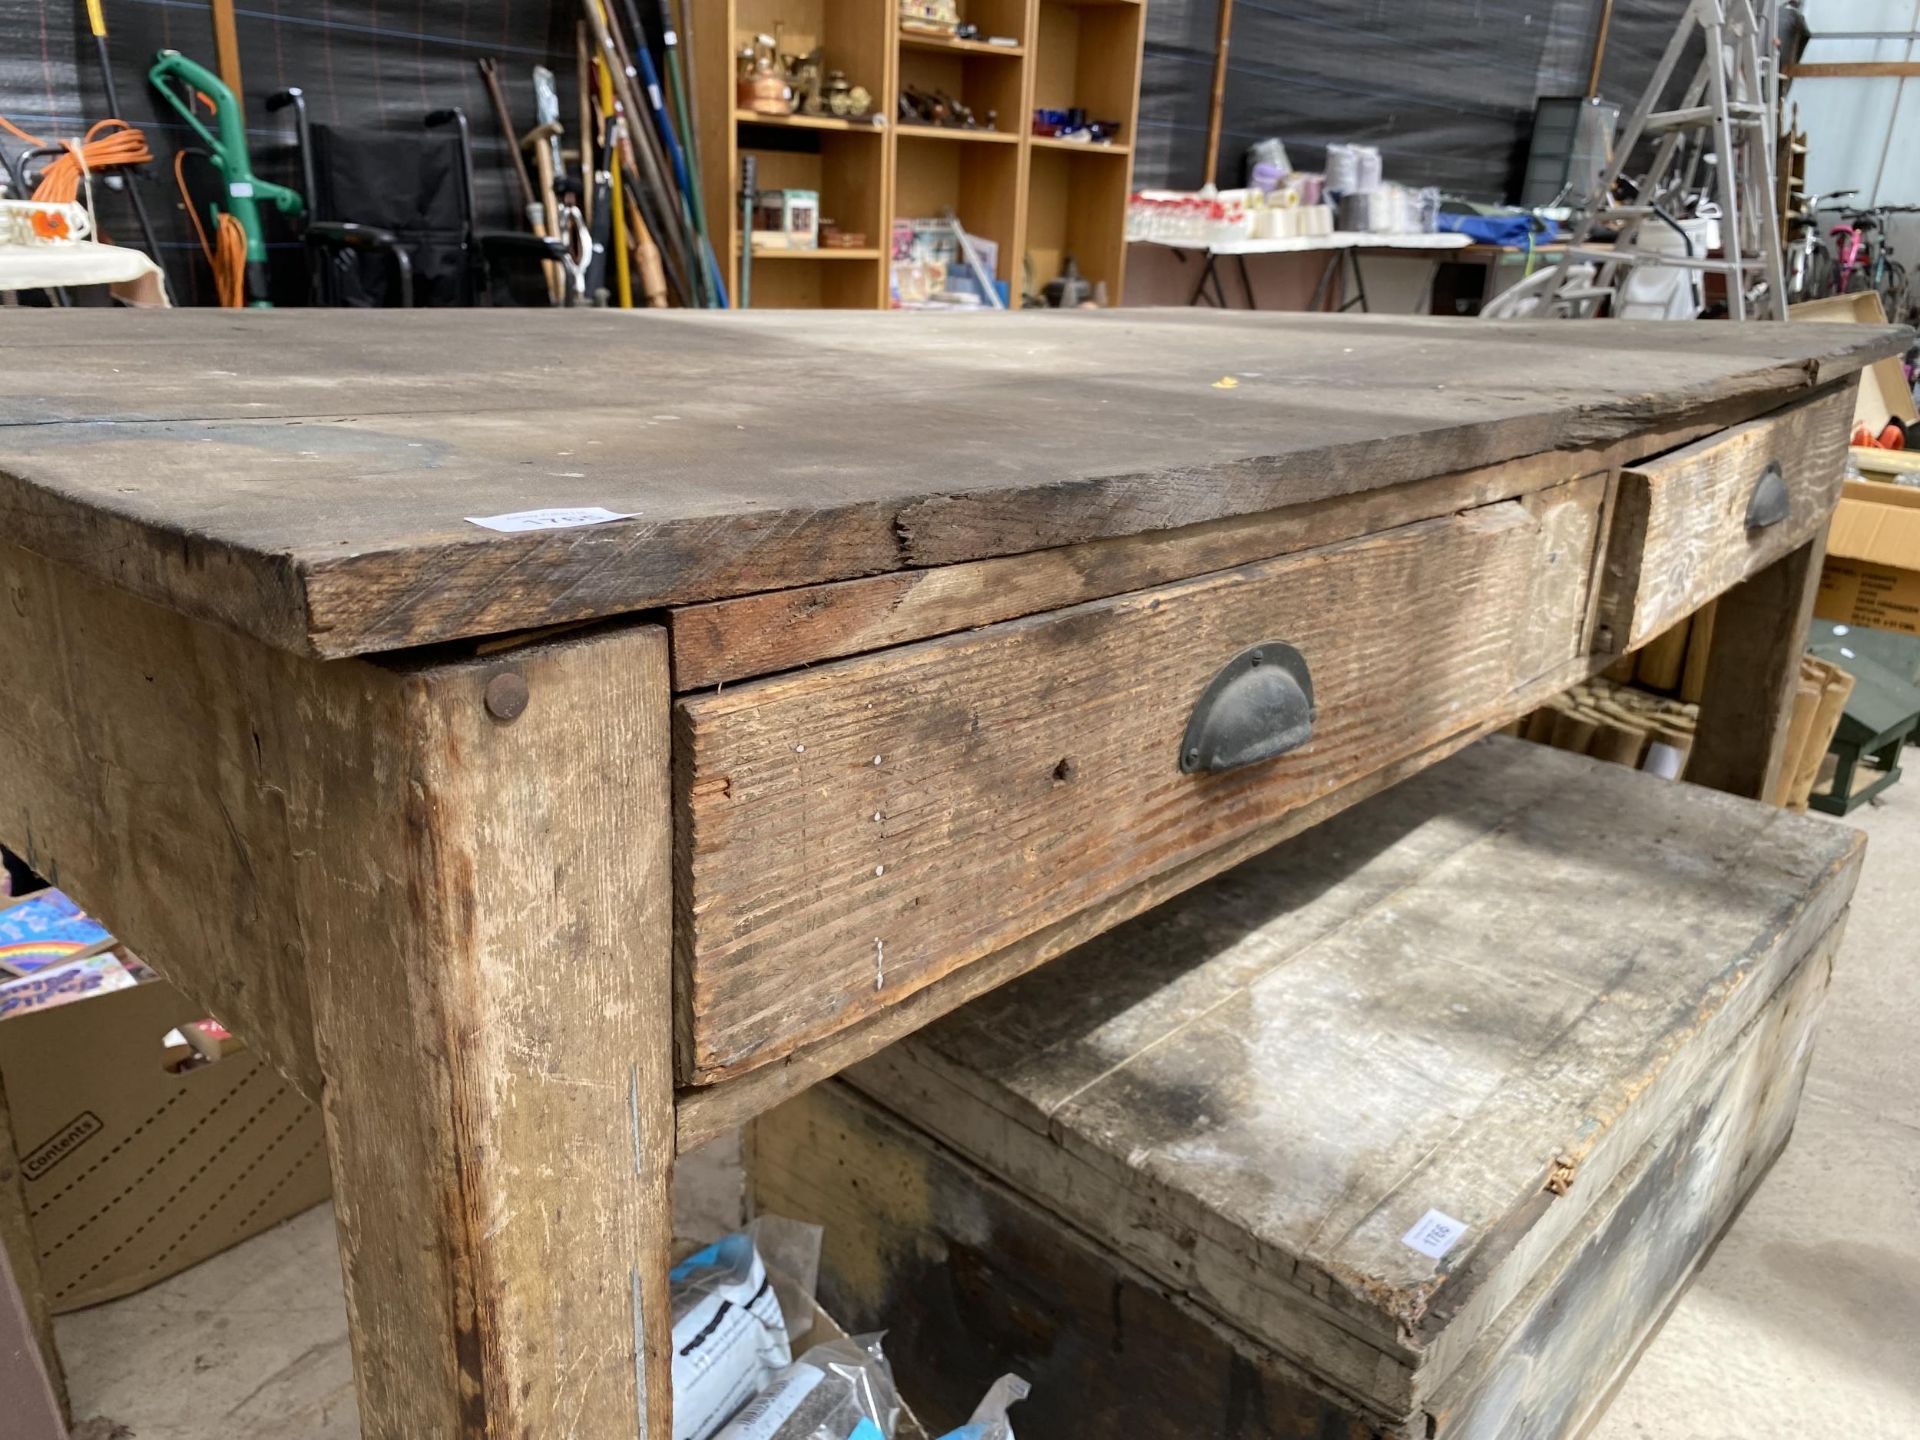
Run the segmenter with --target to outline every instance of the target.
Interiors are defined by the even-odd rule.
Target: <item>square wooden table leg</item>
[[[1689,781],[1750,798],[1765,799],[1772,795],[1779,775],[1801,657],[1804,652],[1826,546],[1824,528],[1815,538],[1747,579],[1718,598],[1696,737],[1685,775]]]
[[[364,1434],[371,1440],[570,1436],[583,1440],[664,1440],[671,1435],[669,1264],[673,1140],[668,682],[665,633],[653,626],[613,627],[482,657],[315,662],[168,612],[14,548],[0,545],[0,598],[12,611],[0,634],[0,836],[321,1102],[326,1116]]]
[[[414,670],[345,666],[318,689],[289,793],[290,826],[314,851],[299,871],[313,1009],[365,1433],[369,1437],[665,1436],[671,1399],[667,1278],[671,1225],[672,1118],[666,648],[662,632],[647,629]]]

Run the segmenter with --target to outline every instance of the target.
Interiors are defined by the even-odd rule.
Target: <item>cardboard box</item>
[[[214,1060],[189,1041],[206,1016],[163,980],[151,980],[0,1018],[0,1082],[12,1120],[42,1283],[55,1314],[136,1292],[277,1224],[330,1196],[330,1178],[320,1112],[256,1054],[225,1040]]]
[[[1822,619],[1920,636],[1920,488],[1867,480],[1847,480],[1830,529],[1827,555],[1814,611]]]

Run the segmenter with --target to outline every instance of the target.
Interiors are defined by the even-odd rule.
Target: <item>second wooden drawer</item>
[[[1843,480],[1855,386],[1848,384],[1622,471],[1609,545],[1596,646],[1605,653],[1621,654],[1638,648],[1723,591],[1810,540],[1829,520]]]
[[[764,1064],[893,1003],[938,978],[1374,771],[1464,731],[1502,708],[1516,688],[1583,655],[1602,480],[1592,480],[1324,548],[681,700],[675,714],[677,1012],[682,1083],[710,1083]],[[1293,647],[1309,668],[1316,715],[1310,740],[1290,753],[1222,773],[1181,773],[1182,735],[1207,684],[1236,655],[1270,640]]]

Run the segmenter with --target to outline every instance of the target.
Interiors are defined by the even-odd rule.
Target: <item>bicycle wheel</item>
[[[1872,278],[1867,268],[1863,265],[1854,268],[1847,274],[1844,292],[1850,294],[1867,292],[1874,289]]]
[[[1890,260],[1884,263],[1882,282],[1880,290],[1884,310],[1889,321],[1896,323],[1905,323],[1908,304],[1908,278],[1905,269],[1899,262]]]
[[[1826,298],[1834,294],[1835,268],[1831,252],[1824,243],[1816,243],[1812,248],[1807,260],[1803,294],[1808,299]]]

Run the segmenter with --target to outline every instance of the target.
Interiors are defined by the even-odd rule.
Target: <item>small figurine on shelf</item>
[[[795,109],[803,115],[821,117],[829,114],[824,92],[824,68],[821,48],[817,46],[805,55],[781,57],[794,97]]]
[[[753,45],[740,49],[736,104],[739,108],[758,115],[787,116],[794,112],[794,90],[777,62],[777,45],[773,36],[762,34],[756,36]]]
[[[899,118],[903,123],[941,128],[976,130],[997,128],[997,110],[987,110],[984,124],[967,105],[941,90],[926,91],[909,86],[903,88],[899,102]]]
[[[870,92],[863,86],[851,85],[843,71],[836,69],[828,72],[824,87],[825,103],[830,114],[843,118],[860,118],[865,116],[871,107],[872,99]]]

